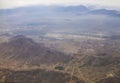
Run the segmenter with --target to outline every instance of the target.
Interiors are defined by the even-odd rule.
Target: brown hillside
[[[1,59],[7,62],[11,61],[11,62],[15,61],[25,64],[38,65],[42,63],[51,63],[66,62],[70,60],[70,57],[60,52],[58,52],[54,50],[52,50],[43,46],[43,45],[36,43],[31,39],[20,35],[18,36],[16,36],[10,39],[8,42],[0,44],[0,55]]]

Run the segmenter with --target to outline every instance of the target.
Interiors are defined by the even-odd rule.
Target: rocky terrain
[[[71,76],[69,74],[65,73],[56,72],[52,71],[47,71],[38,69],[34,70],[30,70],[26,71],[26,70],[17,71],[5,69],[3,70],[2,68],[0,71],[0,83],[69,83],[69,82],[71,78]],[[84,81],[80,80],[74,76],[72,79],[73,82],[71,83],[85,83]]]
[[[28,65],[32,65],[36,66],[35,65],[39,66],[41,64],[46,64],[44,63],[51,64],[64,63],[69,61],[69,60],[73,58],[64,54],[64,53],[53,50],[50,49],[45,47],[41,44],[39,44],[35,42],[31,39],[21,35],[13,37],[7,42],[3,43],[0,44],[0,63],[5,65],[18,66]]]
[[[52,48],[51,45],[47,46],[46,47],[46,43],[43,43],[43,41],[40,43],[35,42],[34,40],[28,37],[22,35],[18,35],[18,36],[11,37],[5,42],[0,43],[0,67],[1,69],[0,74],[1,78],[1,83],[18,83],[20,82],[25,83],[28,81],[31,83],[42,83],[51,83],[54,79],[52,79],[56,77],[56,73],[59,79],[61,79],[62,83],[69,83],[71,75],[73,80],[75,75],[75,79],[80,80],[79,82],[72,80],[73,82],[71,83],[119,83],[119,79],[120,77],[119,73],[120,63],[120,58],[119,54],[120,44],[119,40],[110,40],[107,42],[108,40],[93,40],[78,42],[80,43],[75,45],[79,46],[79,48],[77,52],[73,54],[67,53],[69,54],[64,53],[58,49]],[[48,76],[49,76],[50,73],[50,77],[46,78],[47,77],[44,78],[44,74]],[[41,80],[41,81],[37,79],[41,77]],[[46,73],[41,74],[41,71]],[[36,73],[34,72],[40,72],[40,74]],[[58,79],[55,79],[59,83]],[[50,81],[43,80],[47,79]],[[70,48],[65,48],[66,50]],[[53,44],[55,45],[54,48],[57,44]],[[21,80],[19,79],[24,79],[25,80]],[[69,42],[68,45],[70,45],[71,46]],[[66,77],[67,74],[68,77]],[[41,75],[43,76],[42,78]],[[61,76],[60,78],[59,75]],[[63,76],[60,75],[65,75]]]

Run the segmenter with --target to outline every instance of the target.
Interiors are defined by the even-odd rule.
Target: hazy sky
[[[91,5],[103,7],[111,7],[120,9],[120,0],[0,0],[0,9],[12,8],[17,7],[23,6],[34,5],[40,5],[38,4],[43,5],[58,5],[56,4],[61,5]]]

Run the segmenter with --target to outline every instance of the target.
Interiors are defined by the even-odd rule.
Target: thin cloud
[[[120,9],[120,4],[119,6],[120,0],[0,0],[0,9],[12,8],[17,7],[25,6],[32,5],[39,5],[37,4],[44,5],[58,5],[56,4],[63,5],[96,5],[110,7],[115,7]]]

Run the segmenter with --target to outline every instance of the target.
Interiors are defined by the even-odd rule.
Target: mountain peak
[[[13,37],[9,40],[9,44],[13,45],[14,46],[20,46],[18,47],[23,46],[29,45],[27,46],[32,45],[36,44],[35,43],[33,40],[22,35],[18,35]]]

